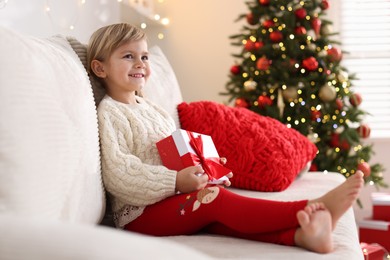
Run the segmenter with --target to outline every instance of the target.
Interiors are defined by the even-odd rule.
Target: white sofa
[[[206,234],[156,238],[127,232],[100,224],[107,208],[101,176],[96,110],[91,83],[81,61],[85,62],[85,48],[74,39],[61,36],[56,36],[46,39],[31,37],[0,27],[0,214],[0,259],[38,259],[43,260],[84,259],[230,259],[364,259],[359,246],[353,210],[349,210],[341,219],[334,233],[335,250],[332,254],[320,255],[297,248]],[[164,106],[175,118],[178,125],[176,106],[182,100],[179,87],[171,67],[159,48],[151,47],[151,60],[154,71],[146,89],[145,96]],[[343,181],[343,177],[335,173],[318,173],[304,173],[284,192],[268,193],[231,189],[249,196],[281,200],[290,200],[317,197]],[[95,96],[98,100],[101,94],[95,91]]]

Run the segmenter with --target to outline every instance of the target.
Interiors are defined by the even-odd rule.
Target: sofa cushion
[[[149,59],[152,72],[143,91],[143,95],[166,110],[174,119],[177,127],[179,127],[179,121],[176,106],[183,101],[179,85],[175,74],[170,63],[159,46],[154,45],[149,50],[150,59]],[[78,40],[73,37],[66,37],[73,49],[77,54],[85,68],[87,68],[87,45],[79,42]],[[101,100],[105,96],[105,91],[102,85],[93,77],[89,77],[92,84],[96,106]]]
[[[0,241],[0,257],[3,260],[104,260],[153,259],[179,259],[192,260],[215,259],[201,252],[195,248],[191,248],[192,244],[186,245],[160,237],[153,237],[131,232],[125,232],[121,230],[99,226],[84,225],[76,223],[64,223],[60,221],[35,219],[5,216],[0,215],[0,228],[1,232]]]
[[[0,119],[0,212],[31,217],[45,217],[72,222],[99,223],[105,208],[105,198],[101,177],[97,119],[91,87],[87,74],[83,66],[65,38],[60,36],[44,39],[25,36],[0,26]]]
[[[317,147],[297,131],[287,127],[273,118],[262,116],[244,108],[229,107],[215,102],[207,101],[199,101],[190,103],[181,103],[178,107],[180,122],[183,129],[209,135],[211,136],[220,155],[227,158],[226,166],[233,171],[232,186],[239,188],[262,191],[280,191],[287,188],[295,178],[316,155]]]

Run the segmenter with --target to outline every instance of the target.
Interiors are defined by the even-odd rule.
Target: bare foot
[[[340,218],[352,205],[357,198],[362,187],[364,182],[363,178],[364,174],[360,171],[358,171],[353,175],[346,179],[346,181],[324,195],[323,196],[308,202],[309,205],[316,202],[322,202],[329,211],[332,217],[332,229],[336,228],[336,223]]]
[[[314,252],[321,253],[328,253],[333,250],[332,233],[332,223],[331,216],[330,212],[326,209],[323,203],[318,202],[314,202],[306,206],[304,210],[300,210],[297,214],[297,218],[300,225],[295,234],[295,241],[296,245]]]

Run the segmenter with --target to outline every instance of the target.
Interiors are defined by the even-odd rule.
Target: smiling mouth
[[[130,74],[129,76],[131,77],[138,78],[142,78],[146,75],[139,73],[135,74]]]

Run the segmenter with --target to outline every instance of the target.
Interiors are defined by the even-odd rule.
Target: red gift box
[[[358,222],[359,230],[359,238],[361,242],[372,243],[377,243],[384,247],[386,250],[390,251],[390,222],[377,220],[373,220],[369,219],[371,220],[363,220]]]
[[[156,143],[157,148],[161,158],[163,165],[170,169],[179,171],[187,167],[201,164],[205,172],[209,177],[210,183],[220,183],[227,179],[226,175],[232,171],[225,167],[220,162],[220,158],[213,142],[211,136],[201,134],[189,131],[178,129],[169,136]]]
[[[376,193],[372,193],[371,196],[373,207],[373,219],[378,220],[390,221],[390,193],[382,193],[378,192]]]
[[[365,260],[383,260],[388,254],[386,250],[382,246],[378,244],[374,244],[360,243],[360,245],[362,249],[364,257]]]

